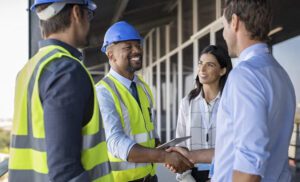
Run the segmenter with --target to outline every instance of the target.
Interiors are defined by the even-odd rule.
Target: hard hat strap
[[[57,3],[53,3],[43,10],[39,12],[37,12],[37,16],[38,16],[40,20],[44,20],[44,21],[48,20],[56,15],[64,8],[67,3],[63,2],[55,2]]]

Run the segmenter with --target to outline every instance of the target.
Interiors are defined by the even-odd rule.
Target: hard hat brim
[[[88,3],[86,4],[85,4],[77,2],[71,0],[67,1],[69,0],[65,1],[67,4],[78,4],[87,5],[87,8],[93,11],[95,11],[97,9],[97,5],[92,1],[83,1]],[[46,2],[44,3],[40,3],[34,4],[30,7],[30,11],[35,11],[36,7],[36,6],[44,4],[46,4]],[[57,2],[61,2],[58,0],[56,1],[54,0],[53,3]]]
[[[111,45],[112,44],[120,42],[129,41],[137,41],[141,43],[139,44],[143,44],[143,40],[144,42],[143,38],[139,38],[141,39],[129,39],[113,42],[104,46],[101,47],[101,51],[104,53],[106,53],[106,51],[107,47]]]

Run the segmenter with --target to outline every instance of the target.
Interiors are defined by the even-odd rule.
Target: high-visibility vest
[[[42,72],[49,63],[64,56],[69,57],[81,64],[79,60],[71,55],[67,50],[60,46],[52,45],[41,48],[39,51],[25,66],[19,73],[17,78],[15,98],[13,126],[11,141],[9,168],[9,182],[49,182],[45,137],[45,126],[43,112],[44,112],[39,95],[39,85],[38,83]],[[108,158],[106,140],[103,125],[99,115],[99,108],[94,88],[94,102],[93,115],[91,119],[82,129],[82,146],[81,161],[84,168],[87,172],[91,181],[98,182],[109,182],[113,181],[110,164]],[[92,84],[94,83],[90,75],[84,66],[82,65],[89,76]]]
[[[151,110],[153,106],[153,98],[150,89],[146,83],[140,78],[138,79],[137,83],[137,88],[140,104],[139,104],[129,91],[128,89],[112,76],[109,74],[99,82],[96,86],[103,85],[112,95],[115,105],[117,111],[119,115],[125,134],[140,145],[146,147],[151,148],[155,148],[154,125],[151,118]],[[116,181],[125,182],[134,180],[142,178],[148,175],[155,175],[156,171],[156,165],[151,163],[131,163],[120,159],[115,157],[108,151],[109,159],[111,164],[113,176]]]

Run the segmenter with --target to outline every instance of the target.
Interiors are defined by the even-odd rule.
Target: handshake
[[[180,147],[171,147],[167,149],[166,148],[165,163],[165,167],[166,167],[170,170],[175,173],[182,173],[194,167],[194,162],[191,157],[190,154],[190,153],[187,149]]]

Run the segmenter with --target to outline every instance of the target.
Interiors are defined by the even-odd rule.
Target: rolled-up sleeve
[[[100,85],[96,87],[97,95],[98,100],[103,121],[106,135],[107,139],[107,144],[109,152],[114,156],[121,159],[125,161],[127,161],[128,155],[131,149],[136,143],[136,142],[128,137],[124,132],[119,114],[116,109],[115,104],[113,98],[111,94],[104,86]]]
[[[234,129],[234,160],[233,169],[239,171],[250,174],[264,176],[265,171],[267,164],[267,159],[269,158],[270,154],[268,146],[269,142],[269,135],[267,119],[267,103],[264,96],[264,91],[260,83],[255,74],[247,69],[240,68],[231,73],[232,81],[229,85],[231,96],[232,114]]]

